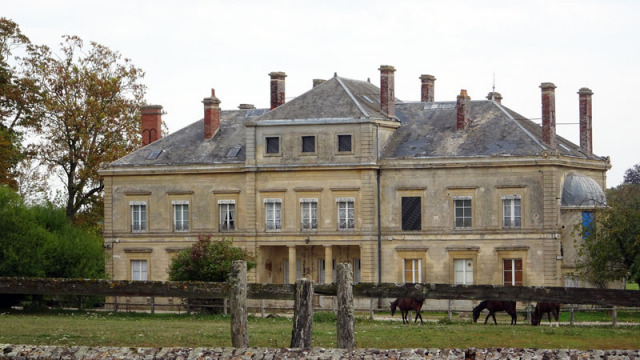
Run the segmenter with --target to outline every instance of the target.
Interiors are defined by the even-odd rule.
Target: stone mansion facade
[[[142,108],[143,147],[100,170],[105,183],[105,212],[104,241],[108,252],[107,271],[113,279],[166,280],[169,263],[177,252],[187,248],[202,234],[210,234],[215,239],[232,238],[234,245],[255,253],[259,265],[248,274],[250,283],[291,283],[303,276],[321,284],[333,282],[336,263],[352,263],[355,281],[555,286],[576,286],[572,273],[577,253],[574,243],[576,226],[589,221],[592,208],[603,205],[609,159],[592,154],[591,129],[591,90],[582,87],[578,94],[580,113],[580,145],[576,145],[556,135],[554,84],[541,83],[542,127],[503,105],[501,95],[492,91],[486,99],[472,101],[464,89],[455,101],[434,101],[434,76],[421,75],[421,101],[403,102],[394,97],[395,68],[383,64],[380,69],[380,85],[336,76],[326,81],[315,79],[313,89],[285,103],[285,73],[270,73],[271,109],[258,109],[244,103],[236,110],[222,110],[214,92],[203,100],[205,117],[161,139],[160,135],[161,105]]]

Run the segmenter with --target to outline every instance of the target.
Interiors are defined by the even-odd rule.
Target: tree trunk
[[[313,308],[313,283],[304,278],[297,280],[295,290],[293,325],[292,335],[290,347],[295,348],[310,348],[312,343]]]
[[[353,349],[355,346],[354,331],[354,324],[355,318],[353,301],[352,282],[353,284],[351,265],[347,263],[337,264],[337,300],[338,304],[337,323],[337,347],[344,349]]]
[[[249,346],[249,342],[247,326],[247,309],[246,305],[247,293],[247,265],[245,261],[235,260],[232,264],[232,270],[229,280],[231,287],[231,328],[232,346],[236,348],[245,348]]]

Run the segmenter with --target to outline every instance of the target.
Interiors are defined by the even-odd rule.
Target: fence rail
[[[590,304],[604,306],[640,307],[640,291],[630,290],[578,288],[476,285],[427,284],[359,283],[352,286],[354,298],[385,298],[408,297],[431,299],[466,300],[506,300],[526,302],[537,301],[571,304]],[[0,293],[13,294],[87,295],[122,296],[174,297],[187,298],[229,298],[231,287],[227,283],[197,282],[129,281],[119,280],[59,279],[0,277]],[[247,299],[257,299],[294,300],[295,284],[247,284]],[[336,296],[336,284],[322,285],[314,284],[314,294],[319,295]]]

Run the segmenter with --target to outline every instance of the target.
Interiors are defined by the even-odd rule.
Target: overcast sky
[[[640,162],[639,148],[640,120],[634,110],[639,108],[640,58],[640,1],[533,1],[443,1],[350,1],[214,1],[157,1],[59,1],[1,0],[0,15],[16,21],[32,42],[56,47],[64,34],[77,35],[87,41],[95,41],[116,50],[146,72],[147,103],[162,105],[167,113],[164,117],[171,133],[203,117],[202,101],[214,87],[223,109],[236,109],[240,102],[269,107],[269,71],[286,71],[286,97],[291,98],[310,90],[314,78],[330,78],[336,71],[339,76],[379,83],[379,65],[386,64],[396,67],[396,97],[404,101],[418,101],[420,94],[420,74],[433,74],[436,78],[435,101],[454,101],[462,88],[467,90],[472,99],[483,99],[491,89],[494,75],[496,90],[502,94],[504,105],[536,121],[541,117],[540,82],[553,82],[556,86],[557,129],[560,135],[578,144],[578,89],[588,86],[593,92],[593,145],[595,155],[610,156],[613,167],[608,174],[608,188],[621,183],[625,170]]]

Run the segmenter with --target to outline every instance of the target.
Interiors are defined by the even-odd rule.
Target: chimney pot
[[[424,74],[420,76],[421,84],[421,102],[434,102],[434,83],[436,79],[433,75]]]
[[[211,97],[203,99],[202,103],[204,104],[204,140],[212,138],[217,131],[219,127],[220,117],[220,109],[219,105],[221,102],[215,95],[214,89],[211,89]]]
[[[285,103],[285,79],[287,75],[283,72],[270,72],[269,75],[271,79],[270,84],[271,110]]]
[[[503,99],[502,95],[498,92],[489,92],[486,98],[489,100],[494,101],[500,104],[501,104],[501,100]]]
[[[457,119],[456,126],[457,130],[462,130],[466,128],[470,121],[470,96],[468,96],[466,89],[462,89],[460,93],[457,97],[456,110],[456,121]]]
[[[161,131],[161,127],[162,105],[145,105],[141,107],[141,125],[142,145],[143,147],[161,138],[162,136]]]
[[[592,145],[592,98],[593,92],[587,88],[582,88],[578,91],[579,97],[579,109],[580,143],[581,149],[587,154],[592,154],[593,150]]]
[[[543,140],[549,147],[549,148],[554,150],[557,148],[556,127],[555,95],[555,89],[556,87],[553,83],[545,82],[540,84],[541,91],[542,113],[542,126]]]
[[[388,65],[381,65],[379,69],[380,73],[380,86],[381,94],[380,98],[381,104],[381,111],[391,118],[395,117],[395,90],[394,73],[396,69],[392,66]]]

